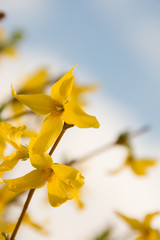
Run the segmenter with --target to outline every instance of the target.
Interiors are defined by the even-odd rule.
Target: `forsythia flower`
[[[110,172],[113,174],[117,173],[124,169],[125,167],[129,167],[135,174],[139,176],[148,174],[147,173],[147,170],[148,168],[153,166],[157,163],[155,159],[146,158],[140,159],[135,157],[133,151],[130,141],[130,134],[129,132],[125,132],[121,134],[116,141],[115,144],[118,145],[125,147],[128,153],[124,163],[116,170]]]
[[[87,93],[85,92],[90,92],[96,90],[97,86],[98,85],[90,85],[82,86],[74,83],[72,89],[70,97],[70,99],[73,99],[71,100],[81,106],[86,106],[87,104],[83,97],[82,98],[82,94]]]
[[[21,136],[24,132],[26,128],[24,125],[20,127],[14,127],[10,124],[2,122],[0,124],[0,138],[4,140],[4,141],[8,143],[16,149],[11,155],[3,158],[3,161],[1,165],[0,163],[0,176],[1,178],[4,173],[4,172],[12,170],[16,164],[17,164],[20,159],[24,159],[28,158],[28,149],[27,147],[22,145],[21,142],[20,138]]]
[[[47,181],[47,187],[49,202],[53,207],[57,207],[68,200],[73,199],[77,194],[77,190],[83,186],[84,182],[84,178],[79,171],[71,167],[63,165],[58,164],[54,164],[50,155],[46,153],[42,154],[36,154],[30,158],[31,163],[36,169],[22,177],[16,179],[6,180],[3,181],[8,184],[8,188],[13,191],[18,192],[42,187]]]
[[[160,238],[158,230],[152,228],[151,226],[151,222],[153,218],[159,214],[160,214],[160,212],[157,212],[146,215],[143,221],[141,223],[139,220],[135,219],[129,218],[118,212],[117,213],[118,217],[119,216],[128,223],[131,228],[136,231],[139,232],[140,235],[134,240],[159,240]]]
[[[5,210],[7,206],[13,202],[15,202],[20,194],[18,193],[13,192],[9,191],[6,185],[4,186],[5,185],[1,185],[3,186],[0,190],[0,216],[4,210]]]
[[[16,94],[12,87],[12,94],[17,100],[31,108],[31,110],[37,114],[44,115],[48,115],[44,122],[40,133],[35,141],[35,152],[39,153],[46,152],[48,149],[58,137],[62,129],[63,125],[63,121],[71,125],[75,125],[81,128],[87,128],[91,127],[98,128],[99,124],[96,117],[89,115],[82,110],[80,106],[76,104],[72,99],[70,99],[74,78],[73,73],[72,74],[73,68],[68,72],[58,81],[52,86],[51,91],[51,98],[47,95],[43,94],[36,94],[30,95]]]
[[[153,166],[156,165],[156,160],[152,159],[145,158],[143,159],[139,159],[134,157],[133,154],[130,153],[130,150],[129,153],[126,158],[125,162],[123,164],[119,169],[112,171],[113,175],[115,173],[117,173],[122,170],[126,167],[129,167],[135,174],[139,176],[146,175],[147,173],[148,168]]]
[[[46,69],[41,69],[41,70],[37,72],[33,75],[29,77],[25,80],[23,84],[20,88],[18,92],[20,94],[34,94],[41,93],[48,82],[48,73]],[[12,104],[12,109],[15,114],[22,112],[24,108],[24,105],[15,99],[13,99]]]
[[[48,233],[44,228],[44,227],[38,224],[32,220],[29,216],[29,215],[26,214],[23,219],[23,223],[26,225],[30,225],[29,226],[43,234],[48,234]],[[0,220],[0,232],[3,232],[8,234],[12,232],[13,232],[14,229],[16,225],[16,222],[14,222],[4,221]]]
[[[8,37],[4,30],[2,28],[0,31],[0,54],[3,53],[8,54],[12,56],[15,55],[16,51],[16,45],[22,37],[22,33],[18,31],[14,33],[10,36]]]

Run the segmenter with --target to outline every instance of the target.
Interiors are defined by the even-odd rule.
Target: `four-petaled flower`
[[[0,177],[7,171],[9,171],[13,169],[20,159],[26,159],[29,157],[28,154],[28,149],[27,147],[22,145],[21,143],[21,139],[20,138],[24,132],[26,128],[26,126],[17,127],[17,128],[12,126],[12,125],[7,123],[1,122],[0,125],[0,139],[10,144],[12,147],[16,149],[10,156],[4,157],[3,156],[3,161],[0,165]]]
[[[34,153],[42,153],[47,151],[48,149],[58,137],[62,129],[63,125],[63,121],[69,124],[78,126],[80,128],[87,128],[91,127],[98,128],[99,124],[96,117],[88,115],[87,113],[82,110],[80,106],[75,103],[70,97],[74,80],[74,77],[72,72],[74,68],[73,68],[68,72],[58,81],[52,86],[51,91],[51,97],[47,95],[43,94],[34,94],[30,95],[16,94],[12,87],[12,95],[18,100],[22,103],[28,106],[31,110],[37,114],[44,115],[48,115],[45,120],[42,127],[40,133],[35,141]]]
[[[42,154],[36,154],[32,157],[30,159],[32,166],[36,168],[36,170],[34,170],[22,177],[15,179],[8,180],[4,180],[7,184],[9,189],[16,192],[20,192],[31,189],[39,188],[43,186],[47,181],[47,187],[49,202],[53,207],[57,207],[68,200],[72,199],[77,196],[77,191],[83,186],[84,182],[84,178],[79,171],[71,167],[64,165],[58,164],[54,164],[50,155],[46,153]]]
[[[136,219],[130,218],[129,218],[118,212],[116,212],[117,215],[127,222],[128,225],[135,231],[139,233],[139,236],[134,240],[159,240],[160,238],[158,230],[154,229],[151,225],[151,222],[153,218],[159,214],[160,214],[160,212],[156,212],[149,214],[145,216],[143,221],[142,222]]]

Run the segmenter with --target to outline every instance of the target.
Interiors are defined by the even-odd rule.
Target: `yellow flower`
[[[141,159],[135,158],[131,153],[130,155],[130,150],[129,153],[127,156],[125,161],[118,169],[111,172],[113,174],[117,173],[124,169],[124,168],[129,167],[136,175],[141,176],[146,175],[147,173],[148,168],[152,167],[153,166],[157,164],[156,160],[148,158]]]
[[[72,74],[73,68],[68,72],[58,81],[52,86],[51,91],[51,98],[47,95],[43,94],[36,94],[30,95],[16,94],[12,87],[12,94],[17,100],[31,108],[31,110],[37,114],[42,115],[48,115],[45,120],[43,124],[42,128],[35,142],[35,153],[46,152],[53,143],[57,138],[62,130],[63,122],[64,120],[68,124],[75,125],[81,128],[87,128],[91,127],[98,128],[99,124],[96,117],[89,115],[81,109],[81,107],[76,104],[70,98],[71,93],[74,79],[73,72]]]
[[[1,165],[0,163],[0,177],[7,171],[9,171],[13,169],[20,159],[24,159],[28,158],[28,149],[27,147],[22,145],[21,142],[20,138],[21,136],[24,132],[26,128],[24,125],[20,127],[14,127],[10,124],[2,122],[0,124],[0,139],[3,139],[5,142],[9,143],[12,147],[16,149],[11,155],[3,158],[3,161]]]
[[[41,69],[31,76],[28,77],[24,82],[20,88],[18,92],[18,94],[34,94],[41,93],[46,85],[48,81],[48,73],[46,69]],[[24,105],[15,99],[13,99],[12,103],[11,101],[11,106],[14,113],[15,114],[17,114],[23,111],[24,109]]]
[[[10,36],[7,36],[6,31],[5,33],[4,29],[0,29],[0,54],[7,54],[11,56],[14,56],[16,52],[16,46],[18,41],[19,43],[19,41],[22,37],[22,33],[18,31],[14,33]]]
[[[24,176],[19,178],[8,180],[4,180],[5,183],[7,183],[9,189],[16,192],[19,192],[31,189],[39,188],[43,186],[47,181],[47,186],[48,196],[50,204],[54,207],[58,207],[59,206],[68,200],[72,199],[77,196],[77,190],[83,186],[84,182],[84,178],[79,171],[71,167],[64,165],[54,164],[50,155],[45,153],[43,154],[35,154],[30,158],[31,164],[37,169],[32,171]]]
[[[139,220],[135,219],[129,218],[118,212],[116,212],[118,216],[119,216],[128,223],[131,228],[136,231],[140,234],[135,240],[159,240],[160,238],[158,230],[152,228],[151,223],[152,219],[159,214],[160,214],[160,212],[156,212],[146,215],[143,221],[141,223]]]
[[[10,205],[13,201],[14,203],[20,195],[21,194],[13,192],[9,191],[6,185],[4,186],[3,184],[0,190],[0,216],[9,204]]]
[[[96,90],[97,86],[98,85],[94,85],[96,84],[82,86],[76,83],[74,83],[72,89],[71,93],[70,98],[73,102],[81,106],[86,106],[87,104],[83,97],[83,94],[87,92],[90,92]]]
[[[48,234],[48,233],[44,228],[42,225],[38,224],[31,219],[29,215],[25,214],[24,218],[23,219],[23,224],[28,225],[34,229],[38,231],[43,234]],[[0,233],[2,232],[4,233],[8,233],[6,234],[12,233],[16,225],[16,222],[4,221],[0,220]]]

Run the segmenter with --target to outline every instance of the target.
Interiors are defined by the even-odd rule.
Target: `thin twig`
[[[28,207],[33,195],[35,191],[35,189],[31,189],[28,194],[26,201],[24,205],[21,213],[16,225],[14,230],[10,238],[10,240],[14,240],[17,233],[21,224],[23,219]]]
[[[72,165],[79,162],[81,163],[86,161],[93,157],[94,157],[112,148],[117,145],[117,140],[113,142],[96,149],[97,150],[94,150],[82,157],[75,159],[71,160],[67,163],[65,164],[70,166]],[[128,140],[130,140],[143,134],[150,130],[150,127],[146,125],[147,126],[144,126],[135,131],[128,134]]]

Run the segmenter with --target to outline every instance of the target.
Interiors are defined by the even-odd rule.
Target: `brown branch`
[[[116,139],[116,141],[113,142],[96,149],[97,150],[94,150],[82,157],[75,159],[71,160],[67,163],[65,163],[65,164],[70,166],[74,164],[79,162],[81,163],[86,161],[93,157],[94,157],[112,148],[117,145],[122,145],[124,144],[119,144]],[[135,131],[130,133],[127,133],[127,139],[128,141],[145,133],[150,130],[150,127],[146,125]]]

